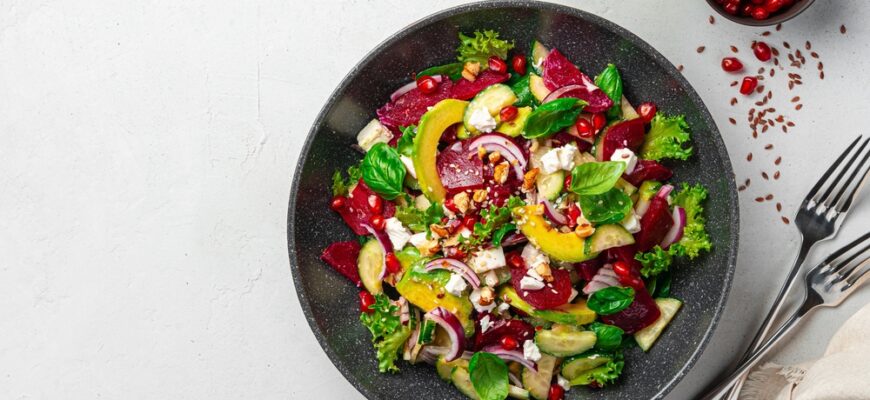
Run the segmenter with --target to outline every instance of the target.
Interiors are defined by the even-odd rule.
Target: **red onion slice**
[[[386,264],[386,255],[393,251],[392,243],[388,235],[385,231],[377,231],[371,226],[364,223],[360,225],[367,230],[371,234],[372,234],[381,246],[383,251],[382,269],[378,279],[383,279],[386,274],[387,267]]]
[[[545,198],[541,199],[540,203],[544,205],[545,215],[553,222],[560,225],[568,225],[568,218],[555,207],[551,202]]]
[[[584,294],[589,295],[597,291],[608,287],[620,285],[617,274],[613,271],[611,264],[607,264],[599,269],[595,276],[584,286],[583,291]]]
[[[428,272],[439,269],[444,269],[458,274],[470,284],[475,289],[480,288],[480,280],[474,270],[465,263],[455,259],[449,258],[441,258],[429,262],[425,266],[424,270]]]
[[[509,371],[509,379],[511,383],[515,386],[519,387],[523,387],[522,381],[513,373]]]
[[[499,345],[490,345],[482,349],[482,351],[493,354],[506,361],[512,361],[517,362],[533,371],[537,372],[537,367],[536,363],[525,358],[522,352],[518,350],[506,350]]]
[[[416,79],[404,85],[392,93],[390,97],[391,102],[394,102],[403,95],[417,87],[416,86]],[[440,83],[442,82],[442,75],[435,75],[431,77],[437,82]]]
[[[501,245],[503,247],[508,247],[524,243],[528,241],[528,239],[525,235],[520,232],[512,232],[502,240]]]
[[[553,91],[546,96],[542,102],[542,104],[561,98],[561,96],[568,92],[580,89],[584,89],[584,86],[576,84],[571,85],[567,85],[557,89]]]
[[[678,206],[673,208],[672,216],[674,223],[661,242],[661,247],[664,249],[668,249],[670,245],[677,242],[682,238],[687,221],[686,213],[684,208]]]
[[[484,134],[471,141],[468,145],[468,149],[472,150],[476,156],[478,147],[482,147],[489,152],[498,151],[513,167],[518,179],[523,179],[524,172],[528,161],[520,148],[511,140],[503,135],[495,134]]]
[[[448,351],[445,355],[445,361],[452,361],[462,356],[466,346],[465,342],[466,340],[464,330],[457,317],[452,313],[442,307],[437,307],[426,314],[426,318],[432,320],[444,329],[447,333],[451,341],[451,344]]]
[[[672,185],[663,185],[656,194],[656,197],[663,198],[661,199],[667,200],[668,197],[674,188]]]

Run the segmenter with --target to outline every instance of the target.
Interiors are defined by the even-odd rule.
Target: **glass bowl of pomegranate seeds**
[[[814,0],[707,0],[707,3],[712,7],[721,15],[729,20],[741,24],[751,26],[768,26],[778,24],[786,21],[798,15],[810,6]]]

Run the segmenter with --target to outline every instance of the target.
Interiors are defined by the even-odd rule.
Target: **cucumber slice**
[[[548,398],[550,385],[555,367],[557,359],[554,357],[546,354],[542,354],[541,358],[537,363],[537,372],[532,371],[527,368],[523,368],[522,376],[522,380],[524,388],[529,391],[530,395],[534,398],[540,400],[545,400]]]
[[[682,304],[681,300],[670,298],[660,298],[655,300],[661,312],[660,317],[652,324],[635,333],[635,339],[640,348],[645,351],[649,350],[680,308]]]
[[[380,279],[381,273],[384,267],[383,250],[377,241],[373,239],[365,243],[361,249],[358,258],[358,271],[363,285],[370,293],[375,294],[382,293],[382,280]]]
[[[638,118],[639,116],[634,107],[630,103],[627,98],[623,95],[621,99],[620,108],[621,106],[623,120],[628,120]]]
[[[470,374],[466,368],[454,368],[451,377],[452,383],[456,386],[458,390],[467,396],[472,399],[478,400],[480,399],[476,392],[470,379]]]
[[[445,361],[444,357],[440,357],[436,362],[436,370],[440,378],[446,381],[450,382],[453,371],[457,368],[463,368],[467,369],[468,365],[468,360],[462,359],[461,358],[450,362]]]
[[[568,358],[561,364],[561,375],[570,381],[576,378],[586,371],[596,368],[605,364],[613,359],[612,354],[589,351],[588,352]]]
[[[610,161],[608,160],[603,160],[603,147],[602,143],[603,143],[604,134],[602,131],[596,138],[594,144],[593,153],[596,161]]]
[[[479,133],[477,129],[469,123],[470,118],[474,111],[480,108],[486,109],[492,117],[497,115],[501,109],[514,103],[517,99],[513,91],[509,86],[502,84],[496,84],[486,88],[475,96],[471,101],[465,111],[463,119],[463,124],[467,132],[471,135],[475,135]]]
[[[549,200],[554,200],[559,197],[564,185],[565,177],[564,171],[560,170],[551,174],[539,173],[536,179],[536,184],[538,193],[544,196]]]
[[[530,74],[529,88],[533,95],[539,102],[543,102],[544,99],[549,95],[551,91],[546,87],[541,77],[535,74]]]
[[[626,195],[631,196],[637,192],[638,188],[623,178],[619,178],[616,183],[615,187],[623,191]]]
[[[543,44],[536,40],[531,43],[531,63],[530,63],[537,73],[541,73],[541,63],[546,57],[549,53],[549,49],[546,48]]]
[[[542,352],[558,357],[566,357],[576,355],[584,352],[590,349],[595,345],[597,338],[594,332],[588,331],[580,331],[564,325],[558,325],[549,330],[540,330],[535,335],[535,342]]]
[[[616,224],[608,224],[597,227],[588,242],[590,247],[590,251],[596,253],[611,248],[634,244],[635,242],[633,235],[620,225]]]
[[[531,107],[525,106],[527,107],[518,107],[516,116],[513,120],[506,122],[500,122],[496,130],[496,131],[512,137],[516,137],[522,134],[528,118],[533,111]]]
[[[578,376],[574,378],[569,381],[571,386],[577,386],[588,385],[595,381],[594,376],[600,372],[604,372],[608,371],[607,365],[601,365],[601,366],[581,372]]]
[[[515,399],[524,400],[528,400],[530,397],[530,393],[526,390],[517,386],[509,385],[508,396]]]
[[[658,191],[661,188],[662,184],[657,181],[647,180],[642,182],[639,188],[639,199],[646,201],[652,200],[652,198]]]

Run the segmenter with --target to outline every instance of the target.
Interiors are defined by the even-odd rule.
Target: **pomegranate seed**
[[[563,400],[564,398],[564,388],[561,386],[557,384],[552,384],[550,387],[548,395],[548,400]]]
[[[644,102],[639,105],[637,111],[644,123],[650,123],[654,117],[657,111],[657,107],[654,103],[650,102]]]
[[[629,265],[622,261],[616,261],[613,265],[613,271],[621,278],[626,277],[626,278],[631,276],[631,271]]]
[[[360,306],[360,312],[371,313],[374,311],[370,308],[375,302],[374,296],[369,292],[365,290],[359,292]]]
[[[370,195],[368,199],[368,203],[370,211],[374,214],[381,214],[382,210],[382,200],[379,196],[375,195]]]
[[[513,56],[511,61],[512,67],[515,72],[520,75],[525,75],[527,67],[525,55],[518,55]]]
[[[740,6],[740,14],[743,16],[750,16],[754,7],[751,3],[747,3]]]
[[[331,204],[331,208],[337,211],[345,206],[345,198],[342,196],[335,196],[332,200]]]
[[[596,131],[598,131],[606,125],[606,118],[603,113],[598,113],[593,115],[592,122],[594,127]]]
[[[738,13],[738,9],[740,5],[740,1],[730,1],[726,3],[725,3],[723,7],[724,11],[729,14],[731,15],[735,15]]]
[[[499,113],[500,119],[502,122],[511,121],[517,117],[518,111],[517,107],[510,105],[512,106],[507,106],[501,109]]]
[[[764,8],[770,13],[774,13],[780,10],[784,5],[784,1],[782,0],[766,0],[768,1],[764,4]]]
[[[488,61],[489,69],[497,73],[507,73],[507,65],[504,60],[496,56],[491,56]]]
[[[455,213],[459,212],[458,208],[457,207],[454,202],[452,196],[444,201],[444,207],[451,211]]]
[[[739,90],[741,94],[748,95],[754,91],[756,87],[758,82],[756,77],[748,76],[743,79]]]
[[[565,179],[564,183],[564,187],[566,188],[570,188],[572,181],[572,175],[570,174],[568,174]]]
[[[401,264],[396,256],[393,252],[389,252],[385,257],[385,262],[388,273],[396,273],[402,270]]]
[[[577,220],[582,214],[580,208],[574,203],[569,206],[567,211],[569,220],[568,223],[569,227],[573,227],[577,225]]]
[[[513,350],[517,348],[518,346],[518,342],[513,337],[509,336],[503,336],[500,340],[500,344],[503,349],[508,350]]]
[[[462,222],[462,225],[466,228],[472,231],[473,231],[475,225],[477,221],[475,217],[472,215],[467,215],[469,216],[465,216]]]
[[[743,64],[737,58],[733,57],[726,57],[722,59],[721,66],[724,71],[729,72],[735,72],[739,71],[743,69]]]
[[[771,56],[771,50],[769,46],[765,43],[760,41],[755,43],[753,47],[753,51],[756,57],[761,61],[765,62],[770,60]]]
[[[448,247],[443,250],[446,257],[454,259],[461,261],[466,257],[466,253],[458,247]]]
[[[438,86],[438,82],[430,76],[424,76],[417,79],[416,84],[417,88],[424,94],[430,94],[436,91]]]
[[[524,267],[524,261],[520,255],[516,253],[512,253],[508,260],[511,265],[516,268],[519,268]]]
[[[758,20],[764,20],[768,18],[769,16],[769,12],[764,7],[760,6],[753,8],[751,15],[752,18]]]
[[[380,231],[384,229],[385,227],[385,219],[380,215],[373,215],[369,221],[374,229]]]
[[[585,138],[589,138],[594,136],[594,128],[591,122],[587,119],[582,117],[577,120],[576,124],[576,128],[579,136]]]

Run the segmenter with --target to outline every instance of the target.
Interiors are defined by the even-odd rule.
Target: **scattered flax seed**
[[[764,85],[759,85],[756,89],[756,93],[762,93],[764,91],[765,87]]]
[[[735,98],[732,98],[730,102],[731,105],[733,106],[737,104],[738,102],[739,101]]]
[[[733,118],[729,118],[729,122],[733,125],[736,125],[737,123],[735,119]]]
[[[823,81],[825,76],[824,71],[820,71],[819,74],[819,78]]]
[[[780,24],[777,24],[775,28],[776,31],[780,31],[782,27],[782,26],[781,22]]]
[[[763,74],[765,72],[765,68],[763,67],[761,67],[759,68],[757,73],[759,74]]]
[[[769,195],[765,196],[765,200],[769,201],[773,199],[774,198],[773,194],[767,194]]]
[[[770,69],[769,74],[770,77],[774,77],[775,73],[775,69]]]
[[[784,116],[780,115],[776,118],[776,121],[780,123],[784,122]]]
[[[710,24],[715,24],[715,20],[714,16],[710,15],[708,19]]]
[[[765,37],[770,35],[772,33],[769,31],[764,31],[761,35],[761,36],[765,36]]]
[[[751,152],[749,153],[748,154],[746,158],[748,162],[751,162],[753,158],[753,154]]]
[[[795,126],[794,122],[792,122],[790,121],[785,124],[789,127],[793,127]]]
[[[774,180],[778,180],[780,176],[780,171],[776,171],[773,176]]]
[[[696,51],[698,52],[696,53],[701,53],[705,50],[705,46],[699,46]]]
[[[768,130],[769,126],[768,125],[764,125],[762,128],[762,133],[764,133]]]
[[[847,31],[846,27],[844,26],[846,25],[841,25],[840,28],[840,32],[841,34],[845,34]]]
[[[745,190],[746,188],[746,186],[742,185],[741,184],[738,188],[738,191],[742,191],[741,192]]]
[[[779,66],[779,60],[778,58],[774,58],[774,64],[775,66]]]
[[[761,175],[763,179],[768,180],[769,180],[769,177],[767,173],[766,172],[762,172]]]
[[[787,126],[783,125],[782,127],[781,125],[781,128],[784,133],[788,133],[788,131]]]
[[[748,178],[745,180],[745,184],[747,187],[750,186],[751,180],[750,182],[750,178]]]
[[[773,149],[774,146],[771,144],[767,144],[764,148],[765,150],[769,150]]]
[[[800,96],[796,96],[792,98],[791,101],[792,102],[794,103],[799,101],[800,100]]]
[[[758,132],[757,131],[753,131],[753,135],[752,133],[753,138],[757,138],[758,134]]]
[[[682,72],[684,68],[684,67],[681,63],[677,68],[679,72]]]
[[[730,48],[733,53],[738,53],[739,51],[737,47],[732,45],[731,44]]]
[[[798,104],[795,106],[795,110],[801,110],[803,106],[802,104]]]
[[[782,206],[780,202],[777,202],[776,204],[776,208],[779,213],[782,209]]]
[[[755,201],[760,203],[765,201],[763,197],[757,197],[756,196]]]
[[[767,97],[768,100],[772,99],[773,95],[772,91],[769,90],[766,97]]]
[[[817,65],[817,69],[820,71],[824,69],[823,63],[820,60]]]
[[[784,41],[783,43],[783,47],[785,47],[787,49],[791,49],[791,47],[789,43]]]
[[[806,41],[805,45],[805,49],[807,50],[811,50],[812,46],[810,41]]]
[[[738,81],[731,81],[733,82],[729,85],[733,87],[737,85],[738,83]]]
[[[779,52],[777,48],[775,47],[771,47],[771,53],[776,57],[780,56],[779,55]]]
[[[811,57],[812,57],[816,59],[819,59],[819,54],[817,52],[813,51],[810,53]]]
[[[783,216],[781,218],[784,224],[788,225],[789,223],[790,225],[790,221],[787,217]]]

